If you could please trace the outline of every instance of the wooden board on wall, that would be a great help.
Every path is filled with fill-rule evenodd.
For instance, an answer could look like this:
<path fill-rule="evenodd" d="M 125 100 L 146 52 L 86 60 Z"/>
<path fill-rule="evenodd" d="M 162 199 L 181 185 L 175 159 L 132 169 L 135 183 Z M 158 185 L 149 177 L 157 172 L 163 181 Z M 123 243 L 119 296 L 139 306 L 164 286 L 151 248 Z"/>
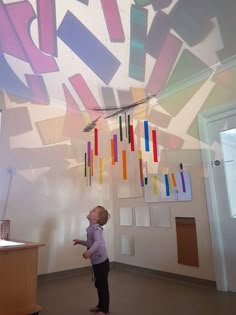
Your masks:
<path fill-rule="evenodd" d="M 62 135 L 64 126 L 65 116 L 60 116 L 62 117 L 57 117 L 41 121 L 36 122 L 36 126 L 37 128 L 42 141 L 43 145 L 54 144 L 64 141 L 69 140 L 69 138 Z"/>
<path fill-rule="evenodd" d="M 189 217 L 177 217 L 175 218 L 176 224 L 177 241 L 178 257 L 178 263 L 181 264 L 192 266 L 199 266 L 198 251 L 197 239 L 196 228 L 195 218 Z"/>

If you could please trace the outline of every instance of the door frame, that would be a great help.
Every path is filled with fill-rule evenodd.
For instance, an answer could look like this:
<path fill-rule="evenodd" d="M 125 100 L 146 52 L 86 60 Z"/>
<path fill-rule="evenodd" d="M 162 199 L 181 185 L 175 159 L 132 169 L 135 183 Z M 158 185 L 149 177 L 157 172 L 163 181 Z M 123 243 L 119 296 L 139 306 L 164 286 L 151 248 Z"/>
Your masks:
<path fill-rule="evenodd" d="M 236 103 L 229 103 L 209 109 L 205 111 L 198 113 L 198 123 L 200 140 L 202 163 L 204 174 L 205 189 L 206 195 L 209 218 L 210 229 L 212 244 L 215 273 L 217 289 L 220 291 L 228 291 L 224 253 L 223 245 L 220 228 L 220 224 L 218 215 L 218 211 L 214 181 L 210 149 L 209 148 L 209 144 L 208 123 L 211 122 L 234 115 L 236 115 Z"/>

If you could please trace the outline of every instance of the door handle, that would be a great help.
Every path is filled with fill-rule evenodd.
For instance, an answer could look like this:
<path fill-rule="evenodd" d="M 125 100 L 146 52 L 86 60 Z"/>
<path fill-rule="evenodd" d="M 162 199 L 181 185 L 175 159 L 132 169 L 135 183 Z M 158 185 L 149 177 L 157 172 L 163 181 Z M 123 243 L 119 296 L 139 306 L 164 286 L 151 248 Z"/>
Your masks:
<path fill-rule="evenodd" d="M 222 163 L 218 160 L 216 160 L 213 162 L 214 166 L 218 166 Z"/>

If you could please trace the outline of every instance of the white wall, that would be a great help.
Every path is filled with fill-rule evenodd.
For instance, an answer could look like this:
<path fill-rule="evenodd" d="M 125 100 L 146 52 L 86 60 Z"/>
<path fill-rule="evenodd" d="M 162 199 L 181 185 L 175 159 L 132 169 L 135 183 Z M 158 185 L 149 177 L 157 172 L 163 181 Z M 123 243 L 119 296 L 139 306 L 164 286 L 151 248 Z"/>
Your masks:
<path fill-rule="evenodd" d="M 184 41 L 170 73 L 165 73 L 164 68 L 170 66 L 162 55 L 163 65 L 159 64 L 159 69 L 167 78 L 160 76 L 161 96 L 157 101 L 162 105 L 145 106 L 141 121 L 148 118 L 152 125 L 164 131 L 167 136 L 174 135 L 184 142 L 175 150 L 171 150 L 171 143 L 160 149 L 161 161 L 158 166 L 159 173 L 167 168 L 171 171 L 176 171 L 180 162 L 191 172 L 193 198 L 191 202 L 174 202 L 169 204 L 172 224 L 172 229 L 143 228 L 139 227 L 125 228 L 119 226 L 119 207 L 147 206 L 142 197 L 121 199 L 117 197 L 118 186 L 126 190 L 124 182 L 120 181 L 120 169 L 116 167 L 111 168 L 109 161 L 109 131 L 103 130 L 101 138 L 105 163 L 105 178 L 102 187 L 98 183 L 98 178 L 94 179 L 92 187 L 87 187 L 83 175 L 83 156 L 89 135 L 83 133 L 76 139 L 56 142 L 50 145 L 43 145 L 35 123 L 52 118 L 66 115 L 54 106 L 66 109 L 65 99 L 62 84 L 66 84 L 77 102 L 82 107 L 81 101 L 68 81 L 71 76 L 81 73 L 95 97 L 103 105 L 101 94 L 101 80 L 59 39 L 57 61 L 60 71 L 43 74 L 50 98 L 61 102 L 47 106 L 28 104 L 21 100 L 11 101 L 6 97 L 6 109 L 2 100 L 0 106 L 3 110 L 3 118 L 0 142 L 0 167 L 3 171 L 11 168 L 13 176 L 5 219 L 11 219 L 11 237 L 46 243 L 46 247 L 40 249 L 39 266 L 39 273 L 45 273 L 80 267 L 90 263 L 81 258 L 82 249 L 72 246 L 71 239 L 84 234 L 86 223 L 85 217 L 89 209 L 98 203 L 102 204 L 110 210 L 112 217 L 105 231 L 109 255 L 111 259 L 136 265 L 208 279 L 214 279 L 211 245 L 203 177 L 196 125 L 196 117 L 198 112 L 208 107 L 227 102 L 235 98 L 234 79 L 234 60 L 226 65 L 226 72 L 220 75 L 208 80 L 209 70 L 216 70 L 216 65 L 225 58 L 231 57 L 235 50 L 234 31 L 233 25 L 235 4 L 230 0 L 224 2 L 204 1 L 204 6 L 196 10 L 195 1 L 189 1 L 181 8 L 182 1 L 173 0 L 163 11 L 169 16 L 171 34 Z M 147 52 L 145 67 L 145 83 L 129 77 L 130 28 L 130 10 L 135 1 L 120 1 L 119 6 L 122 24 L 125 34 L 125 43 L 114 43 L 109 40 L 106 24 L 100 2 L 93 1 L 87 6 L 75 1 L 61 1 L 56 10 L 58 28 L 69 9 L 121 62 L 121 66 L 109 85 L 114 91 L 122 89 L 128 92 L 130 88 L 146 90 L 156 59 Z M 194 216 L 196 220 L 200 266 L 195 268 L 177 264 L 176 234 L 174 220 L 175 216 Z M 29 64 L 5 53 L 7 62 L 21 81 L 25 82 L 24 74 L 33 72 Z M 120 256 L 120 236 L 124 233 L 135 235 L 135 256 Z M 156 14 L 151 4 L 147 5 L 148 15 L 148 32 Z M 37 19 L 31 25 L 31 34 L 37 43 L 38 36 Z M 198 65 L 204 62 L 206 71 L 199 76 L 195 75 L 195 63 Z M 137 183 L 137 164 L 133 169 L 134 174 L 129 185 L 135 190 Z M 186 69 L 189 59 L 182 54 L 186 50 L 191 53 L 193 69 Z M 170 86 L 167 77 L 173 73 L 175 78 Z M 155 51 L 155 41 L 151 41 L 151 45 Z M 79 121 L 86 123 L 86 115 Z M 4 208 L 4 200 L 0 199 L 0 205 Z M 96 11 L 97 19 L 90 18 Z M 137 143 L 140 136 L 136 132 L 135 136 Z M 15 113 L 10 110 L 23 108 Z M 35 1 L 30 1 L 35 9 Z M 113 241 L 113 222 L 114 224 L 114 244 Z M 223 10 L 228 6 L 231 10 Z M 53 131 L 49 127 L 48 134 Z M 160 48 L 166 47 L 159 43 Z M 165 114 L 162 120 L 161 113 Z M 15 1 L 4 1 L 10 3 Z"/>
<path fill-rule="evenodd" d="M 105 206 L 111 214 L 111 218 L 104 230 L 109 256 L 113 261 L 113 250 L 112 203 L 109 187 L 111 187 L 109 174 L 104 174 L 104 181 L 102 188 L 95 177 L 92 187 L 87 186 L 84 176 L 84 166 L 78 160 L 75 153 L 71 153 L 77 150 L 71 144 L 71 140 L 55 145 L 43 146 L 36 129 L 14 136 L 9 136 L 10 130 L 14 130 L 25 122 L 14 119 L 14 125 L 4 119 L 7 115 L 7 110 L 21 105 L 10 101 L 6 98 L 6 109 L 3 109 L 3 117 L 0 144 L 1 148 L 0 167 L 3 171 L 9 169 L 13 169 L 13 176 L 6 210 L 5 219 L 11 219 L 11 238 L 45 243 L 45 247 L 39 249 L 39 273 L 47 273 L 82 267 L 88 265 L 90 261 L 82 259 L 83 247 L 73 245 L 72 239 L 85 237 L 88 223 L 86 217 L 89 210 L 98 204 Z M 39 110 L 39 106 L 30 104 L 28 108 L 32 124 L 36 121 L 62 116 L 66 113 L 45 106 Z M 103 136 L 100 141 L 105 140 L 107 136 Z M 86 152 L 86 139 L 84 149 Z"/>
<path fill-rule="evenodd" d="M 115 257 L 115 261 L 148 268 L 205 279 L 211 280 L 215 279 L 213 263 L 211 241 L 207 208 L 205 195 L 203 173 L 201 163 L 200 150 L 194 150 L 186 152 L 177 152 L 171 151 L 168 156 L 171 167 L 169 172 L 174 172 L 178 170 L 178 164 L 180 160 L 190 172 L 191 176 L 192 196 L 192 201 L 159 203 L 146 203 L 143 197 L 124 199 L 120 199 L 114 196 L 114 209 Z M 139 227 L 135 226 L 135 220 L 133 220 L 133 226 L 120 226 L 120 222 L 119 209 L 125 207 L 151 207 L 162 205 L 169 206 L 171 218 L 171 228 L 145 227 Z M 194 267 L 178 264 L 177 243 L 175 217 L 194 217 L 196 221 L 196 226 L 199 260 L 199 267 Z M 131 235 L 134 239 L 134 255 L 121 255 L 121 246 L 120 241 L 121 235 Z M 159 170 L 163 169 L 161 164 Z"/>

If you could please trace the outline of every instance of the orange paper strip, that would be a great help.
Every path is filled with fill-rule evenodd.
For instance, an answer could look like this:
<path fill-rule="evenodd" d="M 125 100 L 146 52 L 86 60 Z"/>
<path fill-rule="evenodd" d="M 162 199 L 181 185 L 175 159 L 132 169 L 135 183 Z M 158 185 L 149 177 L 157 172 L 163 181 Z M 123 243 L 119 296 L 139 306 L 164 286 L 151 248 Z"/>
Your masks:
<path fill-rule="evenodd" d="M 178 187 L 177 186 L 175 176 L 172 172 L 171 174 L 172 182 L 174 188 Z"/>

